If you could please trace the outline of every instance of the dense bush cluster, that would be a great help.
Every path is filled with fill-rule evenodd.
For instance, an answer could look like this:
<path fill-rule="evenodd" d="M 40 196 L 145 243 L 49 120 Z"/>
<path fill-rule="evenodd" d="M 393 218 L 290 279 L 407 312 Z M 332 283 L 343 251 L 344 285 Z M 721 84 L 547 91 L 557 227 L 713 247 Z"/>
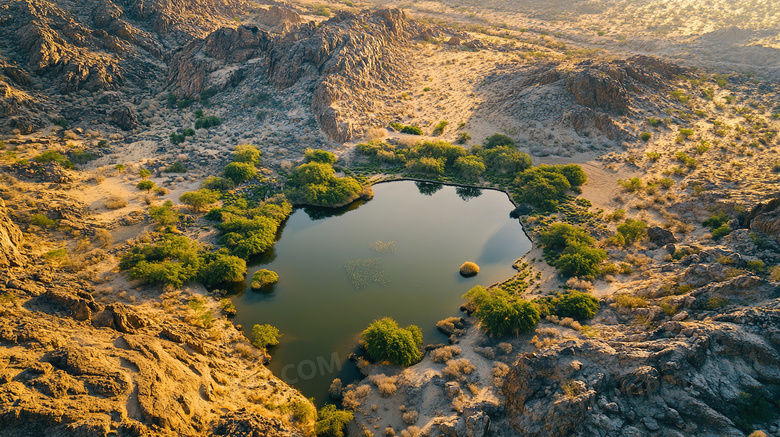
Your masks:
<path fill-rule="evenodd" d="M 301 165 L 293 171 L 288 179 L 288 183 L 291 188 L 287 194 L 293 201 L 318 206 L 340 206 L 356 200 L 362 191 L 362 187 L 358 181 L 351 177 L 335 177 L 335 171 L 331 165 L 317 160 L 330 161 L 332 158 L 322 151 L 313 151 L 307 155 L 308 163 Z"/>
<path fill-rule="evenodd" d="M 529 204 L 544 210 L 553 211 L 557 209 L 559 200 L 563 198 L 569 190 L 576 190 L 588 180 L 581 167 L 575 164 L 563 165 L 543 165 L 533 168 L 529 154 L 516 151 L 514 141 L 505 135 L 496 134 L 487 138 L 482 146 L 476 145 L 467 150 L 463 147 L 443 141 L 426 141 L 416 145 L 393 145 L 382 142 L 372 142 L 359 144 L 355 147 L 359 155 L 366 156 L 372 165 L 384 165 L 395 167 L 398 172 L 402 166 L 410 176 L 415 176 L 474 182 L 483 177 L 493 180 L 507 180 L 517 201 Z"/>
<path fill-rule="evenodd" d="M 385 318 L 374 321 L 362 334 L 362 343 L 366 350 L 368 357 L 375 361 L 387 361 L 398 366 L 409 366 L 420 361 L 422 357 L 420 349 L 422 345 L 422 334 L 418 326 L 412 325 L 405 328 L 399 327 L 396 321 L 390 318 Z"/>
<path fill-rule="evenodd" d="M 204 251 L 197 243 L 184 236 L 167 234 L 163 236 L 161 240 L 151 244 L 136 246 L 122 257 L 119 266 L 121 270 L 128 271 L 130 279 L 139 280 L 153 284 L 169 285 L 180 288 L 184 283 L 194 280 L 198 281 L 209 287 L 223 283 L 242 281 L 246 272 L 246 264 L 244 260 L 228 254 L 224 250 L 212 253 Z"/>
<path fill-rule="evenodd" d="M 545 258 L 565 275 L 570 276 L 594 276 L 600 272 L 600 265 L 607 257 L 606 251 L 592 246 L 596 242 L 584 229 L 563 223 L 555 223 L 540 234 L 541 241 L 544 246 Z"/>
<path fill-rule="evenodd" d="M 535 304 L 512 296 L 500 289 L 489 291 L 478 285 L 467 292 L 463 297 L 469 301 L 469 305 L 474 309 L 474 316 L 480 320 L 482 329 L 490 335 L 498 337 L 514 335 L 532 331 L 540 320 L 540 312 Z"/>
<path fill-rule="evenodd" d="M 535 299 L 535 303 L 539 306 L 542 316 L 555 315 L 561 317 L 569 317 L 579 321 L 589 319 L 595 316 L 600 307 L 598 299 L 586 293 L 573 291 L 557 297 L 546 297 Z"/>
<path fill-rule="evenodd" d="M 709 227 L 712 231 L 712 235 L 713 239 L 719 239 L 731 233 L 732 230 L 728 224 L 730 217 L 722 211 L 718 213 L 714 214 L 702 223 L 705 226 Z"/>
<path fill-rule="evenodd" d="M 220 208 L 211 210 L 207 216 L 208 219 L 222 221 L 216 227 L 222 233 L 221 242 L 232 254 L 245 259 L 264 252 L 272 247 L 275 243 L 278 226 L 292 213 L 292 205 L 282 197 L 275 197 L 253 208 L 246 199 L 239 198 Z"/>

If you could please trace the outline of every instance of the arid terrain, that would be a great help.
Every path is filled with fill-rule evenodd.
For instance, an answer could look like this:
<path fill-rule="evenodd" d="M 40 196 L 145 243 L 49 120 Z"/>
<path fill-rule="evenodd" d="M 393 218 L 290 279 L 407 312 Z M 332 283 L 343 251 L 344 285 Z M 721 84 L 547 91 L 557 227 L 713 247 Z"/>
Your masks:
<path fill-rule="evenodd" d="M 242 244 L 226 238 L 225 224 L 238 209 L 260 211 L 273 223 L 272 240 L 288 206 L 313 203 L 291 189 L 308 148 L 334 153 L 334 175 L 361 182 L 345 203 L 371 196 L 370 183 L 402 176 L 500 189 L 515 197 L 516 213 L 535 247 L 515 263 L 517 275 L 487 289 L 511 291 L 515 299 L 540 302 L 565 292 L 584 292 L 598 300 L 598 311 L 585 321 L 545 314 L 532 331 L 510 336 L 489 336 L 467 303 L 462 316 L 438 323 L 450 344 L 425 345 L 421 362 L 404 368 L 355 356 L 364 380 L 332 384 L 331 400 L 354 416 L 344 431 L 351 436 L 780 436 L 780 3 L 770 0 L 389 1 L 290 2 L 229 0 L 110 1 L 0 0 L 0 436 L 131 436 L 176 435 L 282 436 L 340 435 L 325 429 L 313 403 L 264 367 L 269 357 L 263 347 L 230 321 L 235 310 L 216 285 L 193 273 L 178 284 L 151 284 L 135 276 L 126 256 L 141 247 L 186 236 L 206 265 Z M 536 165 L 578 164 L 588 178 L 546 209 L 524 202 L 514 173 L 488 171 L 465 182 L 443 172 L 422 175 L 392 160 L 423 142 L 446 141 L 476 154 L 496 132 L 506 137 Z M 595 274 L 567 275 L 551 261 L 542 236 L 557 222 L 582 227 L 605 256 Z M 243 162 L 234 151 L 243 143 L 257 146 L 250 177 L 229 180 L 228 166 Z M 222 193 L 212 201 L 184 202 L 182 195 L 205 187 Z M 641 232 L 628 239 L 624 225 L 641 223 Z M 359 144 L 385 148 L 367 158 Z"/>

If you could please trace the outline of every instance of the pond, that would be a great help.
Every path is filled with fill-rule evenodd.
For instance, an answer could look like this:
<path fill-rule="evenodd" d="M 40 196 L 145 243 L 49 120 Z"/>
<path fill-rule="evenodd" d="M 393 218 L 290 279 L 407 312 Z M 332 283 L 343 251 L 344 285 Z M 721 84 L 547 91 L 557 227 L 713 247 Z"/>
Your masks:
<path fill-rule="evenodd" d="M 279 345 L 270 349 L 272 359 L 269 368 L 278 376 L 321 404 L 327 398 L 328 386 L 338 376 L 347 383 L 358 378 L 359 373 L 348 357 L 356 348 L 360 333 L 376 318 L 393 317 L 402 327 L 413 323 L 422 329 L 425 344 L 446 342 L 446 337 L 436 330 L 435 322 L 458 314 L 462 295 L 475 285 L 487 285 L 507 279 L 514 274 L 513 262 L 530 250 L 531 244 L 518 221 L 508 216 L 513 207 L 504 192 L 409 181 L 398 181 L 374 185 L 375 198 L 367 202 L 360 201 L 339 210 L 296 209 L 285 224 L 275 248 L 249 270 L 247 282 L 233 299 L 239 313 L 233 322 L 241 324 L 249 339 L 253 324 L 271 324 L 282 332 Z M 261 267 L 279 273 L 279 282 L 266 291 L 251 291 L 248 280 Z M 481 267 L 477 277 L 462 278 L 457 271 L 464 261 L 474 261 Z"/>

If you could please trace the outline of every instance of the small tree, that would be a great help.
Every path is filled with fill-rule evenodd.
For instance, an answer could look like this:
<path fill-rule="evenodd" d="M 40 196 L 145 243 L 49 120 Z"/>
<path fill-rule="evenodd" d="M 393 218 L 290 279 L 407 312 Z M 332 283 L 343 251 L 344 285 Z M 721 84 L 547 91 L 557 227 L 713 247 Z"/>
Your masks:
<path fill-rule="evenodd" d="M 173 226 L 179 221 L 181 214 L 175 210 L 173 203 L 169 200 L 161 206 L 154 206 L 150 207 L 148 212 L 150 216 L 157 222 L 159 226 L 165 228 Z"/>
<path fill-rule="evenodd" d="M 266 269 L 263 269 L 256 271 L 252 278 L 251 285 L 252 290 L 258 290 L 270 285 L 274 284 L 278 281 L 279 277 L 277 273 Z"/>
<path fill-rule="evenodd" d="M 233 161 L 238 162 L 242 162 L 251 164 L 256 165 L 260 162 L 261 152 L 256 146 L 249 144 L 240 144 L 234 148 L 233 157 Z"/>
<path fill-rule="evenodd" d="M 561 297 L 555 309 L 555 313 L 561 317 L 570 317 L 579 320 L 589 319 L 595 316 L 600 307 L 599 302 L 596 298 L 588 294 L 579 292 L 571 292 Z"/>
<path fill-rule="evenodd" d="M 253 164 L 241 162 L 231 162 L 225 167 L 224 172 L 225 177 L 237 184 L 248 181 L 256 176 L 256 170 Z"/>
<path fill-rule="evenodd" d="M 515 141 L 509 137 L 502 134 L 497 133 L 492 135 L 485 139 L 484 145 L 486 149 L 488 149 L 503 146 L 515 147 Z"/>
<path fill-rule="evenodd" d="M 145 190 L 148 192 L 155 188 L 156 184 L 152 181 L 148 180 L 142 180 L 136 185 L 137 189 L 141 190 Z"/>
<path fill-rule="evenodd" d="M 261 325 L 257 324 L 253 326 L 252 331 L 253 340 L 252 344 L 259 349 L 264 349 L 270 346 L 274 346 L 280 344 L 278 339 L 281 335 L 278 329 L 268 324 Z"/>
<path fill-rule="evenodd" d="M 151 176 L 151 172 L 148 169 L 142 168 L 139 171 L 139 177 L 143 178 L 141 179 L 146 179 Z"/>
<path fill-rule="evenodd" d="M 486 166 L 479 157 L 471 155 L 464 157 L 459 157 L 455 162 L 456 167 L 460 170 L 463 177 L 469 180 L 474 180 L 479 178 L 486 170 Z"/>
<path fill-rule="evenodd" d="M 318 412 L 318 419 L 315 425 L 315 432 L 317 436 L 338 437 L 343 437 L 346 425 L 353 419 L 354 415 L 352 412 L 337 409 L 334 404 L 327 404 Z"/>
<path fill-rule="evenodd" d="M 328 164 L 333 164 L 337 161 L 337 157 L 332 153 L 325 151 L 319 149 L 315 150 L 308 148 L 304 151 L 306 163 L 314 162 Z"/>
<path fill-rule="evenodd" d="M 220 196 L 219 192 L 207 189 L 199 189 L 199 190 L 183 193 L 179 199 L 182 203 L 189 205 L 193 211 L 201 211 L 205 206 L 213 204 L 219 200 Z"/>
<path fill-rule="evenodd" d="M 197 280 L 207 287 L 212 287 L 219 284 L 228 283 L 235 283 L 243 280 L 247 270 L 246 263 L 243 259 L 230 255 L 222 253 L 207 254 L 204 258 L 204 264 L 197 276 Z"/>
<path fill-rule="evenodd" d="M 362 341 L 368 356 L 374 361 L 385 361 L 402 366 L 409 366 L 419 361 L 421 357 L 420 347 L 422 343 L 422 334 L 418 326 L 412 325 L 405 328 L 400 328 L 395 320 L 388 318 L 376 320 L 362 333 Z"/>
<path fill-rule="evenodd" d="M 636 241 L 640 240 L 647 232 L 647 224 L 640 220 L 629 219 L 616 227 L 619 235 L 618 239 L 622 241 L 625 245 L 629 245 Z"/>

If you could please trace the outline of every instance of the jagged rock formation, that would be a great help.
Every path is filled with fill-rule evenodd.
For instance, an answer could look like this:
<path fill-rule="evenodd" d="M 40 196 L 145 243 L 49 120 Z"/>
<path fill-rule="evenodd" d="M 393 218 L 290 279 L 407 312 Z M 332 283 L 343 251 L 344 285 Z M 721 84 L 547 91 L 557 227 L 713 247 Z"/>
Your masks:
<path fill-rule="evenodd" d="M 305 97 L 311 99 L 310 108 L 320 126 L 335 141 L 346 141 L 362 134 L 364 126 L 346 120 L 354 118 L 365 119 L 365 113 L 375 98 L 388 95 L 401 85 L 408 70 L 402 51 L 403 45 L 419 34 L 419 26 L 399 10 L 380 10 L 373 13 L 348 14 L 343 13 L 317 26 L 312 22 L 299 25 L 289 32 L 281 35 L 275 35 L 257 28 L 242 26 L 236 29 L 222 28 L 204 39 L 193 42 L 176 54 L 171 64 L 169 79 L 179 97 L 195 98 L 201 90 L 210 87 L 221 89 L 234 86 L 248 76 L 262 76 L 277 88 L 293 92 L 300 87 L 314 91 Z"/>
<path fill-rule="evenodd" d="M 751 230 L 761 232 L 774 239 L 780 243 L 780 198 L 776 198 L 755 206 L 744 220 L 746 227 L 750 228 Z"/>
<path fill-rule="evenodd" d="M 756 398 L 775 399 L 780 387 L 780 302 L 776 300 L 764 306 L 738 309 L 713 318 L 713 323 L 671 321 L 663 324 L 641 341 L 568 340 L 548 349 L 522 356 L 513 367 L 504 385 L 507 418 L 518 431 L 531 436 L 558 436 L 649 435 L 653 433 L 670 436 L 696 435 L 705 436 L 726 435 L 741 436 L 740 409 L 747 400 L 743 392 Z M 773 292 L 776 297 L 780 290 L 776 287 Z"/>
<path fill-rule="evenodd" d="M 301 436 L 312 424 L 305 418 L 298 430 L 282 419 L 282 415 L 263 408 L 262 404 L 309 403 L 299 393 L 276 378 L 258 362 L 242 357 L 229 345 L 243 343 L 251 350 L 237 330 L 230 330 L 210 339 L 204 331 L 182 323 L 165 314 L 152 315 L 118 303 L 104 307 L 93 300 L 88 285 L 66 275 L 43 271 L 27 277 L 4 274 L 0 286 L 0 295 L 12 294 L 18 301 L 0 304 L 0 401 L 0 436 L 71 435 L 109 436 L 241 435 Z"/>
<path fill-rule="evenodd" d="M 18 248 L 22 241 L 22 234 L 18 227 L 11 221 L 4 201 L 0 198 L 0 268 L 17 267 L 21 266 L 25 263 L 25 258 L 20 252 Z"/>

